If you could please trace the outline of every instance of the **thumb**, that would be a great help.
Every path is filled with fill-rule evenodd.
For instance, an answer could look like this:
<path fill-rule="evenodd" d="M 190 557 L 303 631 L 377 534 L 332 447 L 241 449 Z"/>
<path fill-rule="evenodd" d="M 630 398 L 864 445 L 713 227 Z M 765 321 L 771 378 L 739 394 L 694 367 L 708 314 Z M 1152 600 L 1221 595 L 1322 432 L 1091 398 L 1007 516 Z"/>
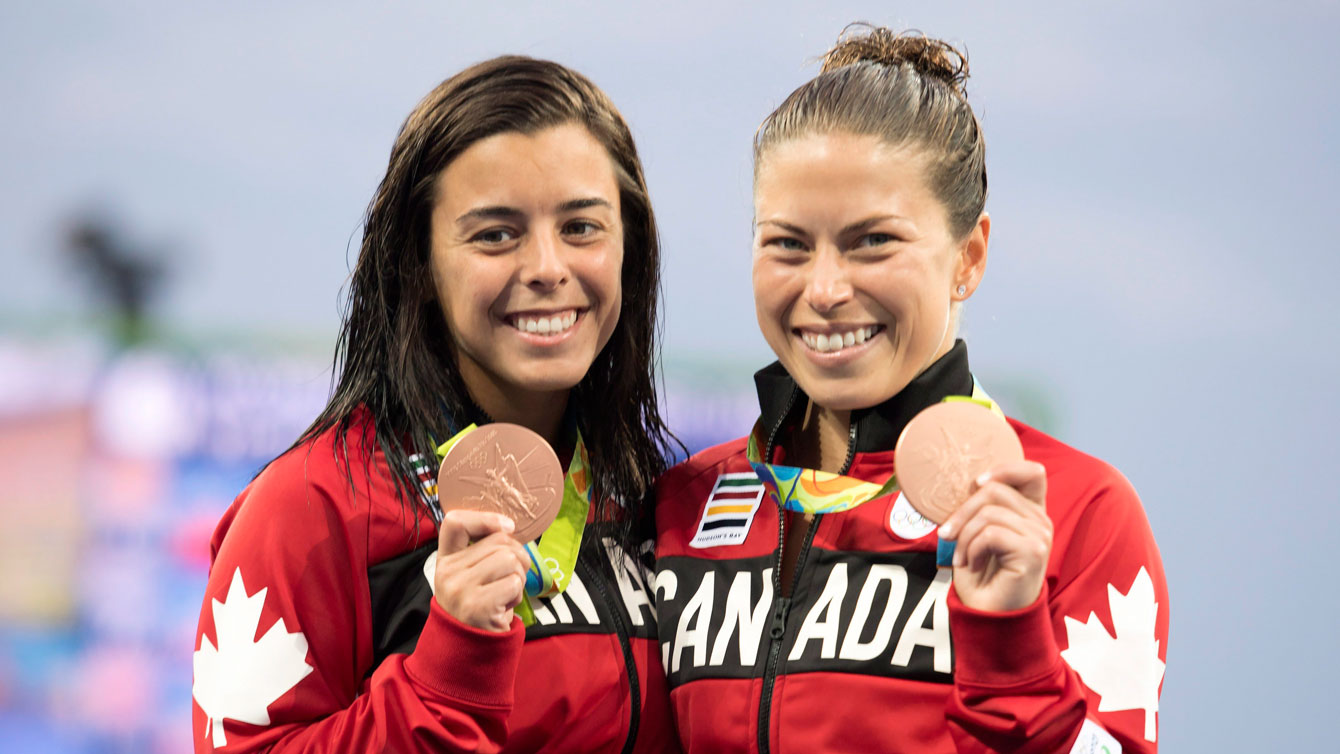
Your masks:
<path fill-rule="evenodd" d="M 438 555 L 448 555 L 461 551 L 471 543 L 496 532 L 511 533 L 516 527 L 511 518 L 498 513 L 464 510 L 452 510 L 445 514 L 439 528 Z"/>
<path fill-rule="evenodd" d="M 984 482 L 991 481 L 999 482 L 1015 489 L 1024 497 L 1038 505 L 1045 507 L 1047 484 L 1046 469 L 1041 463 L 1025 460 L 1001 463 L 973 483 L 973 491 L 981 487 Z"/>

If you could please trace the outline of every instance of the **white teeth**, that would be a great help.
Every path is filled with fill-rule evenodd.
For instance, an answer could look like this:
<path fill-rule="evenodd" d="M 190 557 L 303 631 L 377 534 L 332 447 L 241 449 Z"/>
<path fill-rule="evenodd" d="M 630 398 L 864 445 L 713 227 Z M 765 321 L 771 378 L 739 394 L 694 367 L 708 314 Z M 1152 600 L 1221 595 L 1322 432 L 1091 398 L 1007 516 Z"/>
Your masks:
<path fill-rule="evenodd" d="M 562 314 L 546 317 L 537 317 L 521 316 L 511 319 L 512 326 L 523 332 L 544 335 L 553 335 L 561 333 L 571 327 L 576 321 L 578 316 L 576 311 L 570 311 Z"/>
<path fill-rule="evenodd" d="M 801 335 L 803 342 L 812 349 L 822 353 L 832 352 L 863 343 L 873 336 L 877 327 L 869 326 L 842 333 L 824 334 L 816 334 L 801 330 Z"/>

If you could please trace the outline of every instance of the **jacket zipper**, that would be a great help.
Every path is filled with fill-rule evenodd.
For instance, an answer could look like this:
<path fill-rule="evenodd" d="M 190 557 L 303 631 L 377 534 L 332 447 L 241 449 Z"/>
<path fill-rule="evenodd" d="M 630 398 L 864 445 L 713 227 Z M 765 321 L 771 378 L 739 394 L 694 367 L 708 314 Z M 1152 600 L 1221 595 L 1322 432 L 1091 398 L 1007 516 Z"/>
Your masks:
<path fill-rule="evenodd" d="M 785 540 L 786 519 L 785 511 L 779 509 L 779 527 L 777 557 L 772 576 L 774 600 L 767 642 L 767 662 L 765 668 L 759 712 L 758 745 L 759 752 L 767 752 L 769 748 L 769 737 L 771 700 L 777 666 L 781 650 L 781 642 L 790 605 L 790 597 L 784 597 L 781 587 L 781 561 Z M 794 405 L 799 391 L 797 386 L 793 386 L 788 402 L 769 432 L 760 460 L 765 463 L 771 462 L 777 435 Z"/>
<path fill-rule="evenodd" d="M 759 715 L 758 746 L 759 754 L 765 754 L 770 751 L 770 730 L 772 697 L 784 641 L 785 627 L 791 605 L 791 597 L 781 597 L 781 549 L 779 548 L 778 557 L 773 576 L 774 593 L 778 595 L 775 600 L 768 635 L 768 658 L 764 673 Z M 799 583 L 805 560 L 816 533 L 822 515 L 816 515 L 810 524 L 797 559 L 790 594 L 794 595 Z M 785 515 L 780 516 L 779 537 L 784 537 L 785 527 Z"/>
<path fill-rule="evenodd" d="M 786 516 L 784 510 L 779 510 L 779 544 L 773 574 L 773 588 L 775 597 L 768 634 L 768 652 L 761 693 L 758 724 L 758 751 L 762 754 L 770 753 L 770 733 L 772 697 L 784 642 L 785 628 L 791 605 L 791 597 L 784 597 L 781 588 L 782 555 L 785 544 Z M 814 516 L 809 526 L 796 561 L 789 594 L 794 595 L 799 584 L 806 558 L 814 540 L 822 514 Z M 777 433 L 795 401 L 796 392 L 794 388 L 788 406 L 770 433 L 763 459 L 770 461 Z M 845 474 L 849 470 L 854 458 L 857 437 L 856 422 L 850 423 L 848 452 L 839 473 Z"/>
<path fill-rule="evenodd" d="M 632 652 L 627 627 L 619 610 L 618 605 L 608 591 L 603 576 L 588 568 L 586 570 L 597 590 L 601 600 L 607 606 L 623 653 L 629 685 L 630 715 L 628 734 L 622 752 L 628 754 L 633 751 L 640 723 L 640 678 Z M 611 573 L 615 565 L 610 563 Z"/>

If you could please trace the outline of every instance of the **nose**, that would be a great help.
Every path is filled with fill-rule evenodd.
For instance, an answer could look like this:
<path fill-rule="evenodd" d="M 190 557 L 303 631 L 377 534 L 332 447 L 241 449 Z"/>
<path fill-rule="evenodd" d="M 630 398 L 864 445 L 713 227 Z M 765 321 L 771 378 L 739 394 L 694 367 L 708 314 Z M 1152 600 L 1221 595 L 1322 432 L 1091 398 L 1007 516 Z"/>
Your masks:
<path fill-rule="evenodd" d="M 815 250 L 810 266 L 805 292 L 805 300 L 813 310 L 820 313 L 826 313 L 849 301 L 853 295 L 853 290 L 850 280 L 847 260 L 843 258 L 840 252 L 832 246 L 822 246 Z"/>
<path fill-rule="evenodd" d="M 540 232 L 532 235 L 529 243 L 525 244 L 521 252 L 520 269 L 521 279 L 527 286 L 540 290 L 553 290 L 566 283 L 569 277 L 568 267 L 563 257 L 563 243 L 555 232 Z"/>

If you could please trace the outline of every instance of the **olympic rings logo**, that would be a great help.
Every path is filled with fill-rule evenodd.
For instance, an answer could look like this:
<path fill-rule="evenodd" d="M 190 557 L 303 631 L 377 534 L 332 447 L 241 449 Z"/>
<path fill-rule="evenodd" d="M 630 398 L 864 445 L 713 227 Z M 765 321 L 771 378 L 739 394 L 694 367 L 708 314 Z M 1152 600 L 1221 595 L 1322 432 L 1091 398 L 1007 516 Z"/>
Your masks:
<path fill-rule="evenodd" d="M 566 578 L 566 574 L 563 570 L 560 563 L 554 557 L 546 557 L 544 560 L 544 565 L 555 582 L 561 582 Z"/>

